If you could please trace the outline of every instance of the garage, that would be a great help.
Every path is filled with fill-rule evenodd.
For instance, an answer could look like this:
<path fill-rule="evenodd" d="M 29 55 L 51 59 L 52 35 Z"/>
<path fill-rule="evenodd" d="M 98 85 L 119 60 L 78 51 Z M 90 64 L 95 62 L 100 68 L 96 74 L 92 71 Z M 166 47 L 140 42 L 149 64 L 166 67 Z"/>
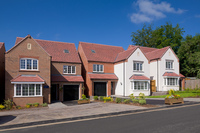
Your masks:
<path fill-rule="evenodd" d="M 106 82 L 94 82 L 94 96 L 106 96 Z"/>
<path fill-rule="evenodd" d="M 79 85 L 64 85 L 63 88 L 63 99 L 64 101 L 77 100 L 79 99 Z"/>

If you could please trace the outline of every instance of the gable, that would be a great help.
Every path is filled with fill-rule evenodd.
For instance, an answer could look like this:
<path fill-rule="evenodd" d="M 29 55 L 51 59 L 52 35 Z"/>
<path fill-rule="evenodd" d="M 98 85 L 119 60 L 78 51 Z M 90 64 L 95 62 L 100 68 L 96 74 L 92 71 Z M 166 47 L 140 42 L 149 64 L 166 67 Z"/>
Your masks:
<path fill-rule="evenodd" d="M 161 58 L 162 59 L 175 60 L 173 61 L 177 60 L 175 61 L 179 62 L 179 60 L 177 56 L 171 48 L 169 48 L 163 55 Z"/>

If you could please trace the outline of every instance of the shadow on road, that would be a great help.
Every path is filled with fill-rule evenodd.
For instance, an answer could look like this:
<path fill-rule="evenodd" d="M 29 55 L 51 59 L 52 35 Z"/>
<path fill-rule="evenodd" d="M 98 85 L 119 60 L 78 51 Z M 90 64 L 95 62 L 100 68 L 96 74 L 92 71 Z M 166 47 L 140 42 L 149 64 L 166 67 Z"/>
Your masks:
<path fill-rule="evenodd" d="M 0 125 L 8 122 L 11 121 L 16 118 L 16 116 L 8 115 L 6 116 L 0 116 Z"/>

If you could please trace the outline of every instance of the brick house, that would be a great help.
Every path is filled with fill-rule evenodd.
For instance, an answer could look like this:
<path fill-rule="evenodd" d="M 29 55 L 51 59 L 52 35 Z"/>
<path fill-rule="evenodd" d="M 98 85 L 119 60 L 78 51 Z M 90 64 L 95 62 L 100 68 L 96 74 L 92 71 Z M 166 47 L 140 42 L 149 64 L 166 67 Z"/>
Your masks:
<path fill-rule="evenodd" d="M 28 103 L 44 103 L 42 102 L 50 103 L 53 101 L 58 100 L 62 101 L 80 99 L 82 92 L 82 87 L 83 79 L 81 75 L 81 62 L 77 52 L 74 44 L 70 43 L 51 41 L 34 39 L 29 35 L 24 38 L 17 37 L 15 45 L 11 49 L 6 52 L 5 57 L 5 89 L 6 87 L 5 95 L 5 99 L 12 98 L 16 105 L 24 106 Z"/>
<path fill-rule="evenodd" d="M 4 101 L 3 100 L 5 97 L 5 46 L 3 42 L 0 42 L 0 103 Z"/>
<path fill-rule="evenodd" d="M 114 65 L 117 54 L 125 50 L 121 47 L 113 46 L 98 44 L 93 43 L 79 42 L 78 51 L 83 64 L 82 71 L 82 75 L 85 81 L 85 89 L 86 87 L 85 93 L 88 96 L 108 96 L 114 94 L 115 89 L 115 85 L 117 82 L 118 78 L 114 73 Z"/>

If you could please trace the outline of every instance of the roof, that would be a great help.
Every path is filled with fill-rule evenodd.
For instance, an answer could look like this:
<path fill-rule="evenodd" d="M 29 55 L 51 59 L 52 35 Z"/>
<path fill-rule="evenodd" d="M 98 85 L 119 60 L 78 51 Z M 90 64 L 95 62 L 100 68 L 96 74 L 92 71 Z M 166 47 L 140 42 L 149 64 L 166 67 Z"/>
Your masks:
<path fill-rule="evenodd" d="M 151 80 L 149 78 L 143 75 L 140 75 L 134 74 L 128 79 L 141 80 Z"/>
<path fill-rule="evenodd" d="M 36 75 L 18 75 L 18 76 L 12 79 L 11 82 L 45 82 L 40 76 Z"/>
<path fill-rule="evenodd" d="M 79 76 L 75 75 L 77 76 L 73 76 L 69 75 L 71 76 L 65 75 L 60 75 L 58 76 L 51 76 L 51 81 L 56 82 L 84 82 L 84 81 L 82 77 L 83 76 Z"/>
<path fill-rule="evenodd" d="M 108 79 L 118 80 L 118 78 L 114 73 L 106 74 L 93 73 L 89 73 L 91 74 L 88 74 L 91 80 L 92 79 L 103 79 L 110 80 Z"/>
<path fill-rule="evenodd" d="M 180 73 L 179 72 L 179 77 L 184 78 L 186 77 Z"/>
<path fill-rule="evenodd" d="M 112 46 L 100 44 L 91 43 L 83 42 L 79 42 L 79 44 L 82 48 L 85 55 L 88 61 L 92 61 L 105 62 L 110 62 L 114 63 L 116 58 L 118 54 L 119 53 L 124 51 L 125 50 L 121 47 L 116 46 Z M 91 51 L 94 50 L 94 53 Z"/>
<path fill-rule="evenodd" d="M 52 55 L 52 61 L 63 62 L 64 62 L 81 63 L 78 53 L 78 51 L 76 51 L 76 48 L 74 43 L 70 43 L 62 42 L 52 41 L 44 40 L 34 39 L 51 57 Z M 16 45 L 21 42 L 24 38 L 18 37 L 17 38 L 15 44 Z M 70 53 L 65 53 L 64 50 L 68 50 L 69 52 Z"/>
<path fill-rule="evenodd" d="M 166 72 L 162 75 L 164 76 L 168 76 L 177 77 L 181 77 L 179 75 L 173 72 Z"/>
<path fill-rule="evenodd" d="M 129 49 L 118 54 L 116 59 L 115 62 L 118 62 L 123 60 L 126 59 L 131 56 L 131 54 L 139 47 L 136 46 L 134 47 Z"/>

